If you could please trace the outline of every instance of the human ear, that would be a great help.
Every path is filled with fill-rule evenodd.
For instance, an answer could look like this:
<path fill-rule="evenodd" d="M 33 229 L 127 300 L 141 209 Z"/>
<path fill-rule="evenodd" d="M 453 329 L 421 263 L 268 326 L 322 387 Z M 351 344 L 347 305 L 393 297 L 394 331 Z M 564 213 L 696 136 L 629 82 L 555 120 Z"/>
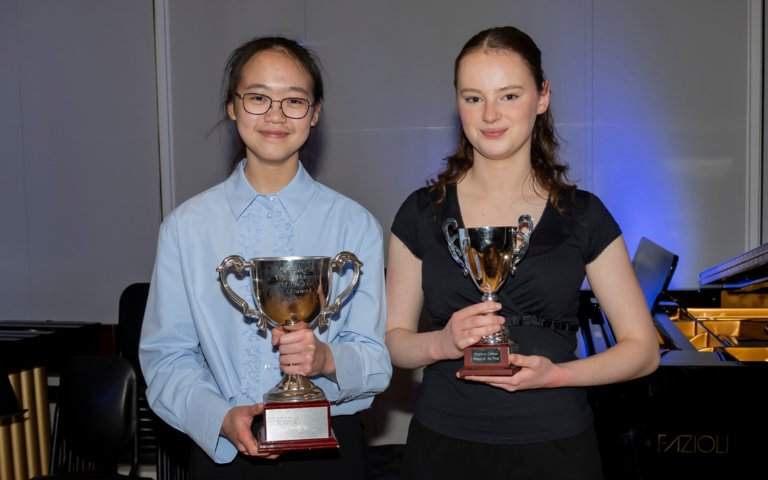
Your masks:
<path fill-rule="evenodd" d="M 539 94 L 537 114 L 541 114 L 547 111 L 549 107 L 551 90 L 549 80 L 543 81 L 541 90 Z"/>
<path fill-rule="evenodd" d="M 234 103 L 230 101 L 230 102 L 227 103 L 227 115 L 229 119 L 230 120 L 234 121 L 236 120 L 236 116 L 234 110 Z"/>
<path fill-rule="evenodd" d="M 312 127 L 316 126 L 317 123 L 319 119 L 319 116 L 322 105 L 321 103 L 316 103 L 313 109 L 312 117 L 310 122 L 310 126 Z"/>

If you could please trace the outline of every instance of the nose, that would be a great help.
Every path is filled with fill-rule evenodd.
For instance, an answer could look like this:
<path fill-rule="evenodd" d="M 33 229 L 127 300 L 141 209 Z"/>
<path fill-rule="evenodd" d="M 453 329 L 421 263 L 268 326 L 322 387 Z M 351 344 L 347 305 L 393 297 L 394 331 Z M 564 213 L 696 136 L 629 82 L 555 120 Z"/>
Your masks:
<path fill-rule="evenodd" d="M 287 118 L 282 110 L 282 100 L 271 100 L 270 106 L 265 115 L 265 120 L 278 123 L 284 123 L 287 119 Z"/>
<path fill-rule="evenodd" d="M 499 119 L 500 116 L 499 111 L 495 103 L 496 102 L 489 101 L 485 103 L 483 111 L 483 120 L 488 123 L 492 123 Z"/>

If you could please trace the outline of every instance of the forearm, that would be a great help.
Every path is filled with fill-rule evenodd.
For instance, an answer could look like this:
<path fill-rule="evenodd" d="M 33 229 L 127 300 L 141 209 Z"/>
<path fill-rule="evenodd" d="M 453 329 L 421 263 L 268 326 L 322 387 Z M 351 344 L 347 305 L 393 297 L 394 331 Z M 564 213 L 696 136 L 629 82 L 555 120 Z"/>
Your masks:
<path fill-rule="evenodd" d="M 402 328 L 396 328 L 387 332 L 386 337 L 386 342 L 389 349 L 393 365 L 400 368 L 419 368 L 450 357 L 444 354 L 440 346 L 439 338 L 440 332 L 437 331 L 418 333 Z"/>
<path fill-rule="evenodd" d="M 600 385 L 631 380 L 650 374 L 657 368 L 659 361 L 659 351 L 657 343 L 652 343 L 639 339 L 634 338 L 621 341 L 605 351 L 586 358 L 560 364 L 561 374 L 556 386 L 585 386 Z"/>

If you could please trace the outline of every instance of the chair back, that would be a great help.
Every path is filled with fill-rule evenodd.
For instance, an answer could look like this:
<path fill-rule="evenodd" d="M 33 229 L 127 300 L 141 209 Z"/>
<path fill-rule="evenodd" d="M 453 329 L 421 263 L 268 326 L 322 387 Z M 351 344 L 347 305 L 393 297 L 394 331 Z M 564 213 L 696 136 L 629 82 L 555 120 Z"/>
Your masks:
<path fill-rule="evenodd" d="M 187 468 L 191 443 L 189 437 L 166 424 L 150 409 L 146 396 L 146 383 L 142 374 L 139 359 L 139 345 L 142 325 L 151 283 L 140 282 L 128 285 L 122 292 L 119 301 L 117 344 L 120 355 L 130 361 L 134 368 L 137 376 L 138 427 L 137 434 L 139 463 L 154 463 L 157 467 L 157 480 L 187 480 Z"/>
<path fill-rule="evenodd" d="M 145 383 L 141 370 L 138 355 L 141 330 L 150 284 L 145 281 L 128 285 L 121 294 L 119 300 L 117 334 L 117 345 L 119 354 L 129 360 L 135 369 L 139 385 L 144 387 Z"/>
<path fill-rule="evenodd" d="M 135 372 L 129 361 L 119 356 L 93 355 L 71 357 L 63 367 L 60 380 L 60 388 L 55 417 L 51 474 L 81 472 L 116 472 L 119 463 L 130 463 L 132 474 L 137 468 L 136 436 L 137 430 L 137 384 Z"/>

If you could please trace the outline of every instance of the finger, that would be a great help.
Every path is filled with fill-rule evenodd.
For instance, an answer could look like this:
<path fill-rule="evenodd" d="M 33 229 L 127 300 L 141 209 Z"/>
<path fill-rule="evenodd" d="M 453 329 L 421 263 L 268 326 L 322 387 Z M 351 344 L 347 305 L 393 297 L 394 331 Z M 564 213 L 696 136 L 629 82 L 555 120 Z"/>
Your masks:
<path fill-rule="evenodd" d="M 485 301 L 470 306 L 465 308 L 465 312 L 470 316 L 479 315 L 487 315 L 499 311 L 502 307 L 499 302 L 491 301 Z"/>
<path fill-rule="evenodd" d="M 520 354 L 510 353 L 508 357 L 509 364 L 522 367 L 529 365 L 528 357 Z"/>
<path fill-rule="evenodd" d="M 294 343 L 288 343 L 282 342 L 280 345 L 278 350 L 281 355 L 304 355 L 311 356 L 316 349 L 317 348 L 314 342 L 310 341 L 302 341 Z"/>
<path fill-rule="evenodd" d="M 285 336 L 285 332 L 279 327 L 271 329 L 272 334 L 271 339 L 272 346 L 277 346 L 280 342 L 281 337 Z"/>
<path fill-rule="evenodd" d="M 517 387 L 515 382 L 514 384 L 510 379 L 512 377 L 502 376 L 467 376 L 463 378 L 468 381 L 479 383 L 484 383 L 494 387 L 499 388 L 510 391 L 514 391 Z"/>
<path fill-rule="evenodd" d="M 253 456 L 256 456 L 264 459 L 273 460 L 277 459 L 280 455 L 281 452 L 273 453 L 275 452 L 269 452 L 257 451 L 257 453 Z"/>
<path fill-rule="evenodd" d="M 253 435 L 247 435 L 251 438 L 247 438 L 245 435 L 241 437 L 240 448 L 237 449 L 243 454 L 249 456 L 254 456 L 259 454 L 258 449 L 258 443 Z"/>
<path fill-rule="evenodd" d="M 497 326 L 503 325 L 506 321 L 504 317 L 497 315 L 492 312 L 488 314 L 481 314 L 470 317 L 470 321 L 472 326 L 488 326 L 492 325 Z"/>
<path fill-rule="evenodd" d="M 500 323 L 493 323 L 491 324 L 486 324 L 472 327 L 466 331 L 467 335 L 474 337 L 480 336 L 484 336 L 499 332 L 502 327 Z"/>

